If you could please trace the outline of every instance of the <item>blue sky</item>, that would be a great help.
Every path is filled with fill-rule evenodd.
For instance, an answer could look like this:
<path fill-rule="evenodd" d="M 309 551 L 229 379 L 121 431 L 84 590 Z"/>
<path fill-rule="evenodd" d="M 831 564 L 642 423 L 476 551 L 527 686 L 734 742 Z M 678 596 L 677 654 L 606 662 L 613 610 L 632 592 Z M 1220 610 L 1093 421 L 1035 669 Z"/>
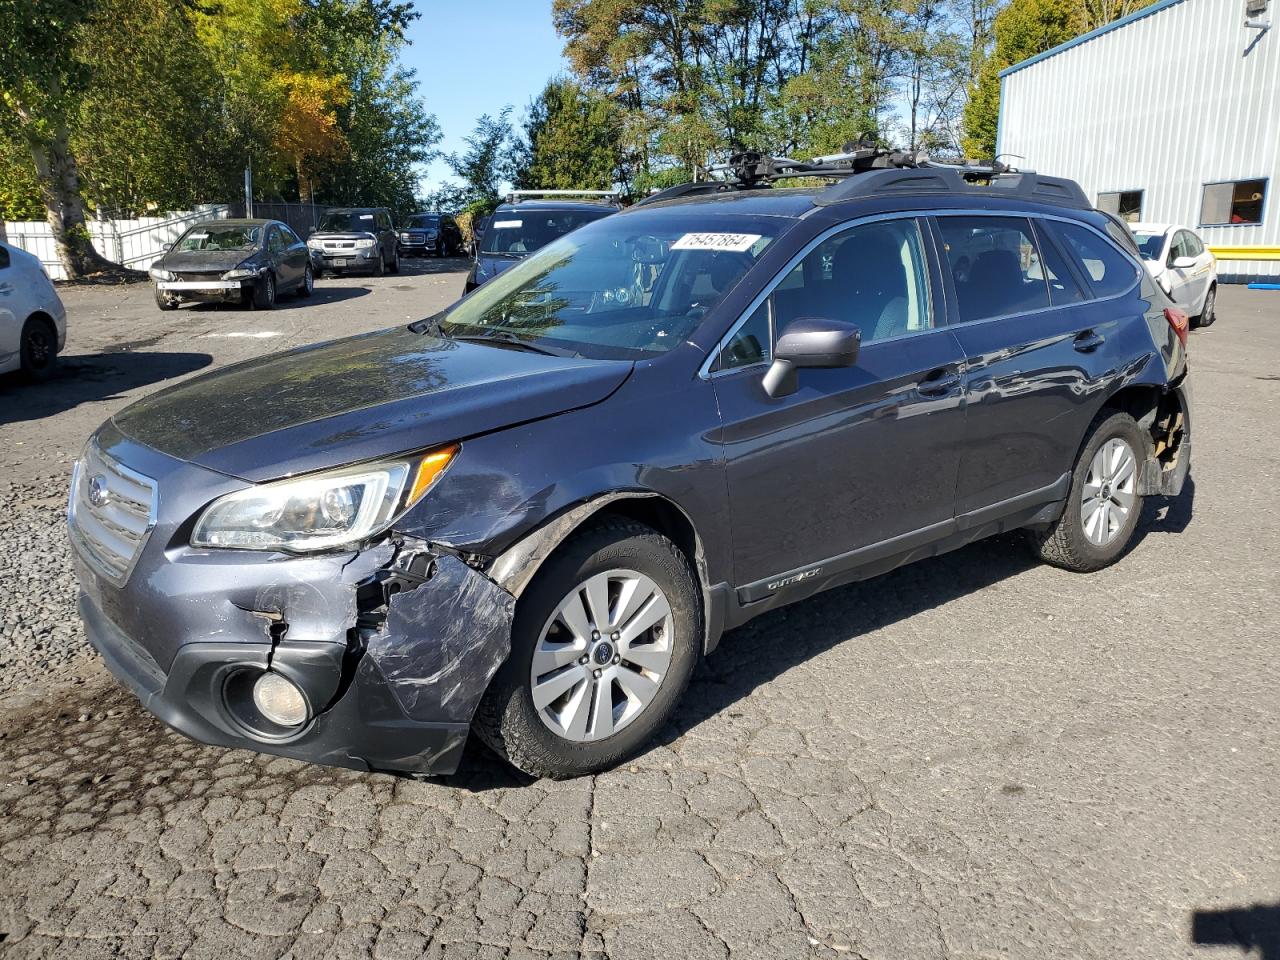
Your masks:
<path fill-rule="evenodd" d="M 555 34 L 551 19 L 551 0 L 417 0 L 415 6 L 422 15 L 409 29 L 410 46 L 402 52 L 404 62 L 417 71 L 427 109 L 436 116 L 443 134 L 441 148 L 445 153 L 463 150 L 462 138 L 471 132 L 477 117 L 483 113 L 496 114 L 505 104 L 513 105 L 513 120 L 519 122 L 530 100 L 540 91 L 549 77 L 564 70 L 561 39 Z M 453 178 L 445 164 L 438 160 L 426 168 L 423 192 Z"/>

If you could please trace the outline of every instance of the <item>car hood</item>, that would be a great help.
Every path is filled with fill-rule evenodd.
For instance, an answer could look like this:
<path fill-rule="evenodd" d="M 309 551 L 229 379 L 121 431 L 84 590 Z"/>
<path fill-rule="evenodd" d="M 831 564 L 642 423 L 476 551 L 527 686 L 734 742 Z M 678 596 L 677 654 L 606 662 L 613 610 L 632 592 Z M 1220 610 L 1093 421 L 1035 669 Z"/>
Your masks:
<path fill-rule="evenodd" d="M 376 237 L 376 233 L 372 231 L 365 231 L 323 232 L 317 231 L 310 234 L 308 240 L 346 240 L 367 239 L 370 237 Z"/>
<path fill-rule="evenodd" d="M 560 358 L 509 348 L 441 339 L 402 327 L 320 344 L 230 366 L 151 395 L 117 413 L 112 420 L 122 433 L 166 454 L 254 482 L 434 446 L 597 403 L 621 386 L 633 367 L 629 362 Z"/>
<path fill-rule="evenodd" d="M 174 272 L 199 272 L 226 271 L 234 268 L 244 261 L 257 255 L 257 250 L 200 250 L 196 251 L 170 252 L 164 255 L 155 266 Z"/>

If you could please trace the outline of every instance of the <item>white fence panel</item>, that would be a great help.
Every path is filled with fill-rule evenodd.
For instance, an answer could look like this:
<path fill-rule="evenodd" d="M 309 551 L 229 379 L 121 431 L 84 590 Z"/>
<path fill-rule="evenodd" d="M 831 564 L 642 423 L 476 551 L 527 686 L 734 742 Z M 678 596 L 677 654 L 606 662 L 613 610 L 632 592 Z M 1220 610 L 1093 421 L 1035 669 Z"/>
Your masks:
<path fill-rule="evenodd" d="M 89 221 L 87 225 L 95 249 L 108 260 L 136 270 L 145 270 L 162 255 L 165 246 L 176 241 L 189 226 L 202 220 L 227 218 L 231 211 L 230 205 L 221 204 L 202 204 L 189 211 L 171 213 L 164 216 L 100 221 Z M 38 257 L 52 279 L 66 279 L 66 273 L 60 261 L 52 232 L 47 223 L 40 221 L 15 221 L 4 223 L 4 232 L 8 242 Z"/>

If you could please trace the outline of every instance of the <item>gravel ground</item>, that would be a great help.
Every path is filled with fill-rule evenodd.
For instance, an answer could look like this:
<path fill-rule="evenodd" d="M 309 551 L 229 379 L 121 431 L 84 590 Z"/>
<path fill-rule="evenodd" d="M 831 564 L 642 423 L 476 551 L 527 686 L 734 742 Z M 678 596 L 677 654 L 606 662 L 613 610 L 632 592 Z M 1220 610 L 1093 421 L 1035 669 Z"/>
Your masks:
<path fill-rule="evenodd" d="M 70 550 L 65 529 L 66 477 L 58 477 L 39 482 L 0 485 L 0 553 L 8 559 L 0 568 L 0 596 L 5 600 L 0 615 L 0 698 L 39 684 L 74 681 L 97 673 L 96 660 L 87 646 L 76 610 L 77 585 L 70 564 Z"/>
<path fill-rule="evenodd" d="M 564 783 L 525 782 L 473 744 L 457 776 L 430 782 L 336 770 L 192 743 L 168 731 L 87 660 L 60 661 L 55 670 L 87 671 L 79 687 L 49 682 L 40 696 L 0 701 L 0 952 L 9 957 L 636 958 L 940 960 L 1206 960 L 1280 957 L 1280 672 L 1274 650 L 1280 607 L 1280 442 L 1280 297 L 1224 290 L 1218 326 L 1192 336 L 1197 428 L 1194 480 L 1177 500 L 1148 502 L 1134 548 L 1112 569 L 1082 577 L 1035 564 L 1011 537 L 990 540 L 769 614 L 726 636 L 654 747 L 621 769 Z M 48 610 L 68 601 L 60 570 L 62 473 L 56 450 L 84 439 L 62 414 L 20 422 L 21 469 L 46 482 L 12 484 L 0 544 L 51 559 L 4 573 L 5 623 L 34 648 Z M 97 420 L 122 399 L 96 400 Z"/>

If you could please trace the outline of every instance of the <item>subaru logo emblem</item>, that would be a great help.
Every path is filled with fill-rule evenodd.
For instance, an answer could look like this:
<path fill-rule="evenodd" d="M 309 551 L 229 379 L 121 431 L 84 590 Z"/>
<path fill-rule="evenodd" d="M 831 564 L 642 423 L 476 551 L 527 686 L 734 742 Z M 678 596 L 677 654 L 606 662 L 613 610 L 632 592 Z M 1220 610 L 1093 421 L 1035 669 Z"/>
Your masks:
<path fill-rule="evenodd" d="M 105 477 L 99 474 L 92 477 L 89 481 L 87 489 L 87 498 L 89 503 L 95 507 L 101 507 L 105 505 L 109 498 L 109 493 L 106 482 Z"/>

